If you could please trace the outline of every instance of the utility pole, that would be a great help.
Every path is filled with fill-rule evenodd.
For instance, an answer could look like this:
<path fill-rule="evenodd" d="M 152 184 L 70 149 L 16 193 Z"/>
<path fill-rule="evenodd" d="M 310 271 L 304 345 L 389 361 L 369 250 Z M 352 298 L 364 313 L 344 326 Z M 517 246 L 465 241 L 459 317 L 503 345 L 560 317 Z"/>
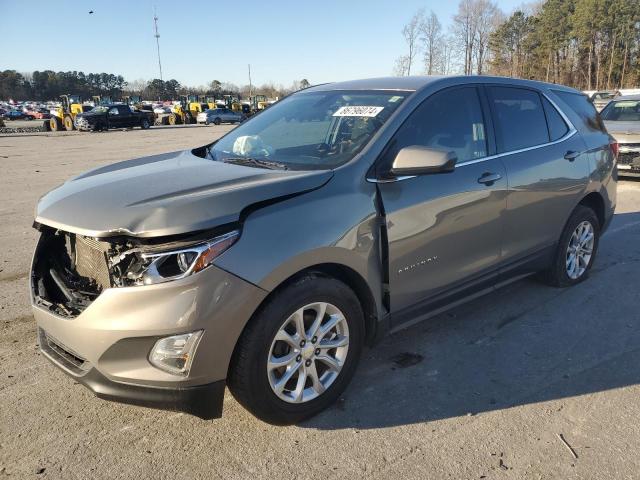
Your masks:
<path fill-rule="evenodd" d="M 251 70 L 251 66 L 252 65 L 248 64 L 249 83 L 249 97 L 250 103 L 252 100 L 252 89 Z"/>
<path fill-rule="evenodd" d="M 158 29 L 158 25 L 157 21 L 158 21 L 157 13 L 154 7 L 154 20 L 155 34 L 154 36 L 156 40 L 158 59 L 159 70 L 160 78 L 161 82 L 163 79 L 161 63 L 160 55 L 159 40 L 160 37 Z"/>

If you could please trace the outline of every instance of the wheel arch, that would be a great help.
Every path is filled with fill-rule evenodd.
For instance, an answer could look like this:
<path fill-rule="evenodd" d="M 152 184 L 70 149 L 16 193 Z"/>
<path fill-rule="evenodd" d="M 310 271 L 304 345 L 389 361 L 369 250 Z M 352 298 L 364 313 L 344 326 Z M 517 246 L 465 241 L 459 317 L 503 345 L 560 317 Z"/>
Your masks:
<path fill-rule="evenodd" d="M 244 332 L 259 314 L 270 299 L 291 284 L 304 276 L 319 276 L 336 279 L 346 284 L 356 295 L 363 311 L 365 332 L 365 344 L 372 345 L 378 337 L 380 328 L 374 295 L 366 281 L 357 271 L 343 264 L 335 263 L 319 263 L 305 268 L 282 280 L 260 303 L 244 326 L 234 346 L 228 368 L 233 364 L 239 342 Z"/>
<path fill-rule="evenodd" d="M 593 191 L 584 196 L 578 204 L 589 208 L 593 210 L 597 217 L 600 224 L 600 228 L 603 228 L 606 222 L 605 203 L 604 199 L 600 193 Z"/>

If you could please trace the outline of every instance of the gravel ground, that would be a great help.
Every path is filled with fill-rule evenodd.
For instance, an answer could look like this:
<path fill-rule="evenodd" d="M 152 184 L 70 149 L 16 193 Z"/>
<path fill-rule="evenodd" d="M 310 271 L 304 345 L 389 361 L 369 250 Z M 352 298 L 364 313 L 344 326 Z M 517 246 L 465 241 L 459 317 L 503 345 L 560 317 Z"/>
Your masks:
<path fill-rule="evenodd" d="M 223 419 L 205 422 L 191 416 L 122 405 L 99 400 L 40 356 L 36 348 L 35 327 L 28 304 L 27 275 L 36 233 L 31 227 L 34 205 L 42 194 L 81 171 L 114 161 L 199 145 L 230 128 L 223 126 L 83 134 L 0 137 L 0 221 L 0 429 L 0 477 L 74 479 L 166 478 L 189 479 L 297 478 L 440 479 L 640 479 L 639 457 L 640 331 L 638 266 L 640 261 L 640 182 L 621 181 L 616 218 L 603 241 L 591 279 L 572 289 L 556 290 L 527 279 L 390 337 L 365 354 L 356 377 L 338 404 L 303 425 L 283 428 L 271 427 L 251 417 L 227 394 Z"/>

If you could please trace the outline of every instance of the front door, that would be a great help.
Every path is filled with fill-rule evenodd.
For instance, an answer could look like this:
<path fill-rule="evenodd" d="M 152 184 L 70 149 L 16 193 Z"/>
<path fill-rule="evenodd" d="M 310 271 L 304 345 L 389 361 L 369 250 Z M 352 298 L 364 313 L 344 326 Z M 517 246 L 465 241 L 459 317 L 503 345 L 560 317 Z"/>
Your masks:
<path fill-rule="evenodd" d="M 497 278 L 497 268 L 500 261 L 507 193 L 507 177 L 502 161 L 498 158 L 491 158 L 484 113 L 477 88 L 472 85 L 438 92 L 423 102 L 399 129 L 381 163 L 385 165 L 390 164 L 400 148 L 416 145 L 446 149 L 456 153 L 458 161 L 454 172 L 416 176 L 378 184 L 385 212 L 387 229 L 390 303 L 393 318 L 402 322 L 404 313 L 456 291 L 463 293 L 472 288 L 491 287 Z"/>

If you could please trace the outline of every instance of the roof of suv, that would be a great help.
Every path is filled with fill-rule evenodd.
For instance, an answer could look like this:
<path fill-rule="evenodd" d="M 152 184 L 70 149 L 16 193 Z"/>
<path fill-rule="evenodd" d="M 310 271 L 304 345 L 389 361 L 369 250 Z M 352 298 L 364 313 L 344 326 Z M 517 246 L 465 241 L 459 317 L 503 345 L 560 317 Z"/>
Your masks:
<path fill-rule="evenodd" d="M 535 81 L 495 76 L 477 76 L 419 76 L 385 77 L 356 80 L 323 84 L 311 87 L 304 91 L 348 90 L 384 90 L 407 91 L 416 91 L 436 82 L 445 81 L 453 83 L 457 80 L 463 80 L 468 81 L 472 78 L 474 82 L 481 83 L 491 83 L 493 82 L 516 85 L 542 87 L 552 88 L 577 93 L 581 93 L 576 90 L 561 85 Z"/>

